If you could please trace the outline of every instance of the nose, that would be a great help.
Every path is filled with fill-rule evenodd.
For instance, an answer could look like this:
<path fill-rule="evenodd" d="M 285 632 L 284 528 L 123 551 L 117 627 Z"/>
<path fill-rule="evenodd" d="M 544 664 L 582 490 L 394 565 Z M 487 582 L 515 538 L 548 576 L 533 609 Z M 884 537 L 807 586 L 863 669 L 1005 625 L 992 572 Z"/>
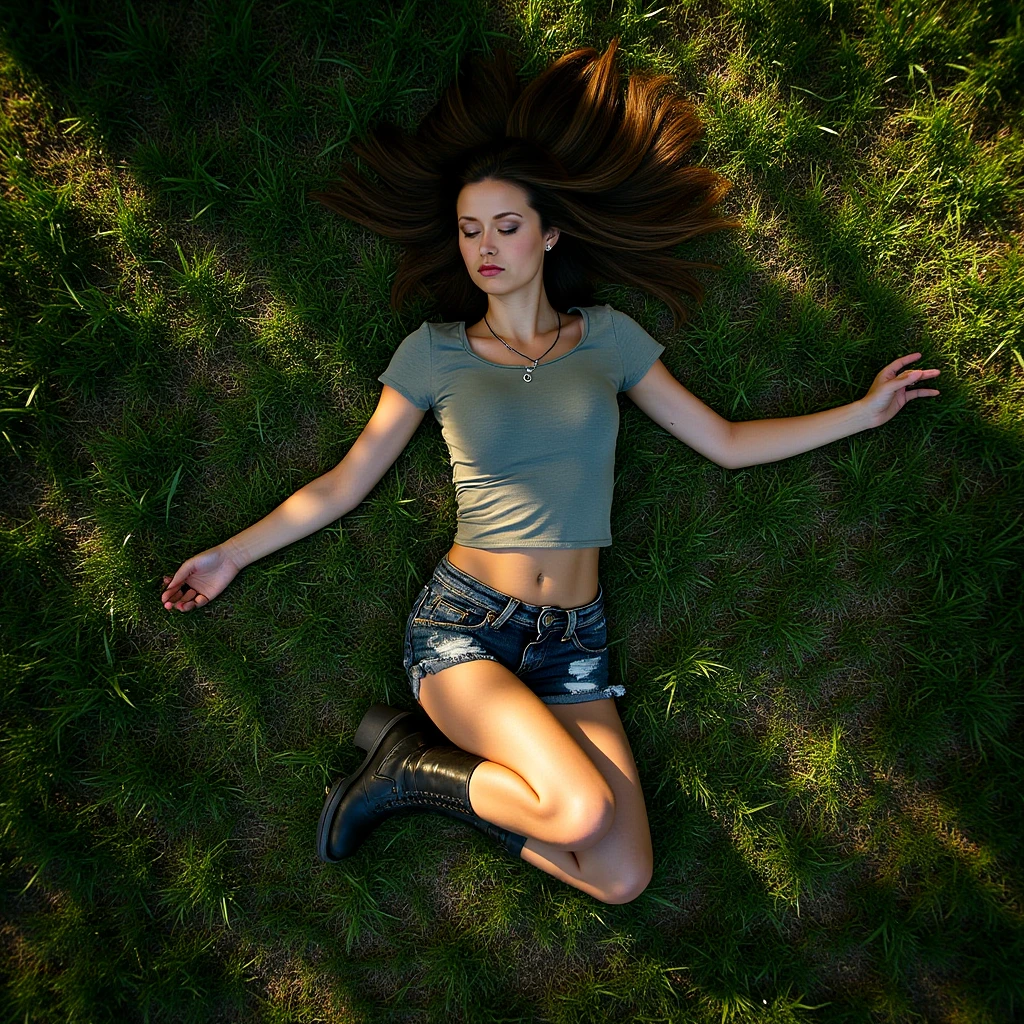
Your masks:
<path fill-rule="evenodd" d="M 493 255 L 496 251 L 496 246 L 491 238 L 486 237 L 483 235 L 481 236 L 480 251 L 481 255 Z"/>

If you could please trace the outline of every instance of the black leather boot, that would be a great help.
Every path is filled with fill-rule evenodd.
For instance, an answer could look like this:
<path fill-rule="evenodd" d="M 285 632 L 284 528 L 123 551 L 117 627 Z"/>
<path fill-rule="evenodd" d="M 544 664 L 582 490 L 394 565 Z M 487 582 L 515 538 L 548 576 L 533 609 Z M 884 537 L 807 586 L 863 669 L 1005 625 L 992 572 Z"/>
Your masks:
<path fill-rule="evenodd" d="M 394 814 L 434 811 L 474 826 L 497 841 L 517 858 L 527 837 L 503 829 L 478 817 L 472 810 L 468 795 L 470 777 L 478 764 L 486 759 L 452 745 L 423 712 L 400 711 L 385 704 L 374 704 L 363 716 L 353 743 L 368 754 L 355 774 L 337 781 L 329 791 L 320 818 L 317 836 L 317 854 L 322 861 L 335 862 L 353 854 L 381 821 Z"/>

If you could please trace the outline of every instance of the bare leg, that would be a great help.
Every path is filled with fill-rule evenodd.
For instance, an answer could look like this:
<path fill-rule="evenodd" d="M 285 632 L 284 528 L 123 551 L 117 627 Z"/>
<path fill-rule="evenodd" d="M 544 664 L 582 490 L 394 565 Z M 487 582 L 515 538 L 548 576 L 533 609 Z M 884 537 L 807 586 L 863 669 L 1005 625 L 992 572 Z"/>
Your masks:
<path fill-rule="evenodd" d="M 525 861 L 606 902 L 625 902 L 643 889 L 650 877 L 650 837 L 636 767 L 612 699 L 576 705 L 546 705 L 512 673 L 495 662 L 479 660 L 423 677 L 419 700 L 430 717 L 454 744 L 488 759 L 476 768 L 470 782 L 470 802 L 479 817 L 529 837 L 521 855 Z"/>
<path fill-rule="evenodd" d="M 613 825 L 597 844 L 573 852 L 574 864 L 565 864 L 561 850 L 554 850 L 540 840 L 529 837 L 522 851 L 523 860 L 607 903 L 624 903 L 636 898 L 649 884 L 653 870 L 653 853 L 647 813 L 634 758 L 613 698 L 589 702 L 550 706 L 552 711 L 591 758 L 614 790 L 616 809 Z"/>
<path fill-rule="evenodd" d="M 431 719 L 455 745 L 489 759 L 481 763 L 471 776 L 469 798 L 475 814 L 514 832 L 535 837 L 564 850 L 586 847 L 599 840 L 612 824 L 615 798 L 603 776 L 546 705 L 512 673 L 496 662 L 481 660 L 454 666 L 421 680 L 420 702 Z"/>

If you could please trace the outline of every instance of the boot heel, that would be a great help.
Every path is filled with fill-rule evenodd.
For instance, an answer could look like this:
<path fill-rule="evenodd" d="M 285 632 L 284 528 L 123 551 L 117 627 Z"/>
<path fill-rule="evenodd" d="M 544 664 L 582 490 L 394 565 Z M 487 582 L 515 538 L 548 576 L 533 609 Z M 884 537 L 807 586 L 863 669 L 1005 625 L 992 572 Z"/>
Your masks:
<path fill-rule="evenodd" d="M 381 736 L 397 721 L 411 712 L 398 710 L 385 704 L 378 703 L 371 706 L 364 715 L 356 731 L 353 742 L 355 746 L 366 752 L 370 752 Z"/>
<path fill-rule="evenodd" d="M 378 703 L 371 706 L 364 715 L 356 731 L 353 741 L 354 745 L 366 752 L 366 756 L 357 770 L 351 775 L 337 780 L 328 792 L 320 817 L 317 830 L 317 851 L 319 859 L 325 862 L 335 862 L 338 858 L 330 856 L 328 849 L 330 825 L 339 805 L 349 790 L 359 779 L 366 768 L 373 759 L 387 732 L 394 724 L 413 713 L 399 710 L 385 704 Z"/>

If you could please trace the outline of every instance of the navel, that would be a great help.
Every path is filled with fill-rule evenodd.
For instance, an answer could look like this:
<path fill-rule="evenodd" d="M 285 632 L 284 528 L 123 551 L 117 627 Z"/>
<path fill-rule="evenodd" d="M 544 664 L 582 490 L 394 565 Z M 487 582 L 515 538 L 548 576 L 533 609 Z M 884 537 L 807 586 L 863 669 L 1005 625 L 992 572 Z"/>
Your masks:
<path fill-rule="evenodd" d="M 542 572 L 537 574 L 537 583 L 539 584 L 543 582 L 544 577 Z"/>

